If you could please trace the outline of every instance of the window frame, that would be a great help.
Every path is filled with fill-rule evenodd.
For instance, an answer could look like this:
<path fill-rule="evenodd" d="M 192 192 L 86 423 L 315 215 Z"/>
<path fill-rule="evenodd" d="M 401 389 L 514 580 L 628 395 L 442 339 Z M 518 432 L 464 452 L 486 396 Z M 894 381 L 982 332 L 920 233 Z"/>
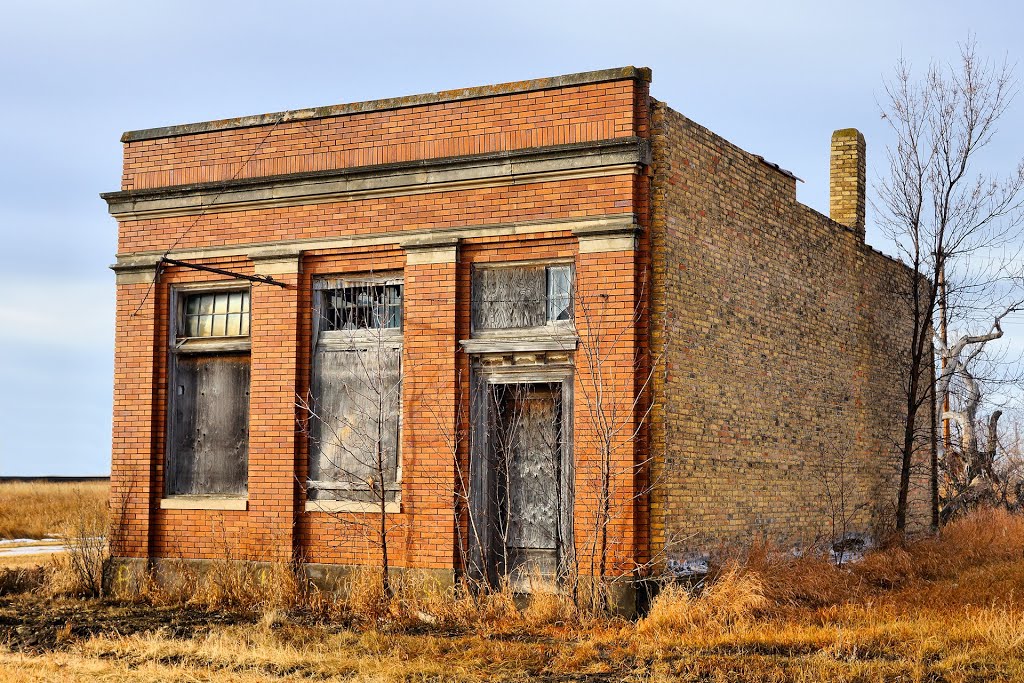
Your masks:
<path fill-rule="evenodd" d="M 171 309 L 174 313 L 169 327 L 170 347 L 173 353 L 204 353 L 238 351 L 251 351 L 252 317 L 252 284 L 244 280 L 230 280 L 204 283 L 187 283 L 171 285 Z M 185 330 L 185 307 L 188 296 L 222 292 L 245 291 L 249 296 L 249 334 L 236 336 L 202 337 L 178 337 L 178 330 Z"/>
<path fill-rule="evenodd" d="M 397 425 L 395 481 L 388 485 L 387 491 L 394 491 L 394 500 L 385 502 L 385 514 L 399 513 L 401 509 L 403 475 L 404 385 L 404 371 L 402 365 L 404 350 L 405 300 L 404 275 L 403 271 L 388 271 L 383 273 L 365 274 L 313 274 L 312 279 L 312 302 L 311 357 L 309 382 L 311 398 L 316 374 L 319 348 L 325 351 L 357 351 L 361 349 L 384 348 L 399 351 L 399 411 Z M 364 328 L 333 330 L 322 330 L 324 292 L 358 285 L 401 285 L 401 325 L 396 328 Z M 310 490 L 331 490 L 335 491 L 356 490 L 344 483 L 312 479 L 312 457 L 316 449 L 311 434 L 307 439 L 307 475 L 305 479 L 305 512 L 379 512 L 380 506 L 376 501 L 316 499 L 309 497 Z"/>
<path fill-rule="evenodd" d="M 251 386 L 251 346 L 253 302 L 252 297 L 252 282 L 240 279 L 216 281 L 179 283 L 172 284 L 169 289 L 168 342 L 165 401 L 165 443 L 163 451 L 163 481 L 161 489 L 160 509 L 169 509 L 246 510 L 248 506 L 248 453 L 245 477 L 245 494 L 222 494 L 218 493 L 192 494 L 171 493 L 170 488 L 172 482 L 169 473 L 174 443 L 174 425 L 173 412 L 176 393 L 173 389 L 177 383 L 177 356 L 192 354 L 250 354 L 250 390 Z M 243 336 L 219 337 L 179 337 L 177 333 L 185 328 L 185 303 L 189 296 L 207 293 L 221 293 L 244 290 L 249 296 L 249 334 Z M 250 404 L 247 417 L 251 425 L 251 408 Z M 249 446 L 247 429 L 247 451 Z"/>
<path fill-rule="evenodd" d="M 402 273 L 390 273 L 364 276 L 352 275 L 313 276 L 313 353 L 319 344 L 332 348 L 344 348 L 360 343 L 376 342 L 382 338 L 401 344 L 404 336 L 405 314 L 404 277 Z M 377 328 L 363 328 L 332 330 L 321 330 L 321 321 L 325 319 L 323 312 L 324 308 L 323 301 L 324 292 L 352 286 L 367 285 L 374 286 L 395 284 L 402 286 L 401 311 L 401 325 L 396 328 L 383 327 Z"/>

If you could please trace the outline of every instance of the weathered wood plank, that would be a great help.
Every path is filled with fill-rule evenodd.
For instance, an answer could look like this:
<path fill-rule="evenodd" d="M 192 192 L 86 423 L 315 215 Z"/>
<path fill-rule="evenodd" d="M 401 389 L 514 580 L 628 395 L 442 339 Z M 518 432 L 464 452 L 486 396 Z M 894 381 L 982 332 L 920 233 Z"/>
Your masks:
<path fill-rule="evenodd" d="M 247 492 L 248 428 L 250 369 L 249 355 L 245 354 L 219 354 L 215 355 L 176 355 L 175 364 L 172 409 L 171 448 L 169 453 L 167 494 L 172 495 L 239 495 Z"/>
<path fill-rule="evenodd" d="M 382 478 L 386 500 L 394 500 L 397 493 L 398 450 L 401 407 L 401 349 L 390 345 L 376 345 L 365 348 L 317 347 L 313 377 L 313 397 L 315 417 L 311 421 L 311 480 L 332 483 L 328 486 L 311 490 L 310 497 L 315 500 L 346 500 L 374 502 L 379 500 Z"/>
<path fill-rule="evenodd" d="M 542 265 L 475 269 L 473 273 L 472 292 L 472 321 L 474 330 L 526 328 L 544 326 L 547 320 L 546 287 L 546 268 Z"/>

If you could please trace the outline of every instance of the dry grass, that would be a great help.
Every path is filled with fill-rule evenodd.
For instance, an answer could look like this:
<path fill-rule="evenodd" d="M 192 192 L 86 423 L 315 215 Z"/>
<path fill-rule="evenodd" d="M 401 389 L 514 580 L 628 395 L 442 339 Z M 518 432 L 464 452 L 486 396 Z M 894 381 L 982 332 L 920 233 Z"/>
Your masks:
<path fill-rule="evenodd" d="M 109 487 L 107 482 L 62 483 L 58 482 L 0 482 L 0 539 L 28 538 L 41 539 L 49 535 L 61 534 L 66 527 L 75 523 L 84 515 L 106 514 Z"/>
<path fill-rule="evenodd" d="M 53 559 L 53 553 L 34 553 L 32 554 L 22 554 L 16 555 L 0 556 L 0 573 L 5 569 L 13 569 L 39 566 L 44 565 Z"/>
<path fill-rule="evenodd" d="M 482 597 L 460 588 L 444 589 L 412 574 L 396 582 L 396 598 L 382 605 L 373 573 L 354 575 L 351 598 L 341 600 L 312 592 L 291 578 L 287 565 L 234 565 L 239 574 L 186 578 L 181 585 L 147 599 L 263 612 L 247 625 L 215 625 L 186 638 L 159 631 L 122 636 L 107 632 L 76 638 L 70 626 L 59 649 L 41 655 L 0 651 L 0 680 L 178 680 L 251 682 L 273 680 L 375 681 L 507 681 L 592 679 L 646 681 L 942 681 L 952 683 L 1024 680 L 1024 519 L 997 512 L 984 512 L 950 526 L 941 537 L 870 554 L 864 561 L 840 570 L 815 557 L 794 558 L 762 548 L 724 565 L 702 591 L 670 586 L 658 596 L 648 617 L 636 623 L 586 616 L 558 595 L 542 594 L 524 610 L 517 609 L 510 590 Z M 0 624 L 19 608 L 4 613 L 0 604 Z"/>

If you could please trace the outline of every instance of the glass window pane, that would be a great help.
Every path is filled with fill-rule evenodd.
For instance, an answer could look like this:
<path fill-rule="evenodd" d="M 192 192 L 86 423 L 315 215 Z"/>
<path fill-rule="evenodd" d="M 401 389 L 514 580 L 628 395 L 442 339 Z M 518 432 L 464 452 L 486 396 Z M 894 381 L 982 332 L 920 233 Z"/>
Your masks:
<path fill-rule="evenodd" d="M 547 317 L 548 321 L 570 320 L 572 316 L 571 305 L 571 266 L 552 266 L 547 269 L 548 285 L 547 289 L 548 307 Z"/>
<path fill-rule="evenodd" d="M 402 284 L 386 284 L 360 283 L 341 286 L 335 289 L 321 290 L 321 316 L 320 331 L 396 328 L 401 328 Z"/>
<path fill-rule="evenodd" d="M 249 335 L 249 293 L 245 291 L 206 293 L 189 295 L 185 297 L 183 322 L 180 336 L 188 338 L 205 337 L 242 336 Z"/>

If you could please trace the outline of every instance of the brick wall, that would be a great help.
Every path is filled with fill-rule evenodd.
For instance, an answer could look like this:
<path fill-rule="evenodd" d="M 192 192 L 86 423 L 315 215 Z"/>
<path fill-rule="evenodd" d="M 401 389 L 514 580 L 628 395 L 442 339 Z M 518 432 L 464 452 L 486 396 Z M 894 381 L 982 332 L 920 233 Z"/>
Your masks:
<path fill-rule="evenodd" d="M 187 135 L 125 142 L 122 190 L 139 189 L 344 168 L 610 139 L 636 135 L 634 122 L 635 86 L 631 79 L 457 101 Z M 514 90 L 518 84 L 509 84 L 507 89 Z"/>
<path fill-rule="evenodd" d="M 248 510 L 160 509 L 164 481 L 170 288 L 178 284 L 223 281 L 223 276 L 176 267 L 165 268 L 157 285 L 119 283 L 113 488 L 131 493 L 127 533 L 114 550 L 120 556 L 275 559 L 293 554 L 311 562 L 346 564 L 374 563 L 379 556 L 369 514 L 305 512 L 300 483 L 308 476 L 308 450 L 295 400 L 310 388 L 312 280 L 319 276 L 403 270 L 405 302 L 401 512 L 388 516 L 391 561 L 397 566 L 452 568 L 459 560 L 453 504 L 456 468 L 449 440 L 469 414 L 468 361 L 456 342 L 469 336 L 470 272 L 473 263 L 544 258 L 575 258 L 580 280 L 602 298 L 603 315 L 625 328 L 611 368 L 617 401 L 633 404 L 632 358 L 639 352 L 632 314 L 638 265 L 632 252 L 579 255 L 577 240 L 567 229 L 525 235 L 462 239 L 459 262 L 406 265 L 406 253 L 397 243 L 361 248 L 304 251 L 293 272 L 273 275 L 289 288 L 253 284 Z M 131 190 L 568 143 L 647 135 L 646 82 L 623 80 L 285 123 L 126 142 L 123 189 Z M 119 255 L 234 245 L 272 245 L 282 240 L 335 237 L 631 213 L 646 196 L 643 177 L 627 170 L 610 175 L 579 179 L 557 179 L 448 191 L 119 222 Z M 628 567 L 637 543 L 630 476 L 619 475 L 615 490 L 620 497 L 612 539 L 616 564 Z M 244 256 L 189 259 L 207 265 L 253 275 L 258 265 Z M 585 421 L 577 420 L 579 460 L 584 465 L 594 452 Z M 576 492 L 581 523 L 590 519 L 594 496 L 581 486 Z M 629 474 L 636 453 L 620 444 L 621 472 Z M 455 456 L 466 465 L 466 441 Z"/>
<path fill-rule="evenodd" d="M 658 548 L 669 542 L 676 554 L 709 549 L 723 542 L 812 542 L 832 536 L 826 480 L 836 493 L 840 469 L 853 531 L 868 532 L 892 511 L 898 462 L 892 443 L 901 436 L 902 386 L 899 368 L 909 318 L 894 293 L 905 272 L 899 265 L 865 246 L 859 233 L 831 221 L 795 201 L 795 180 L 658 102 L 653 117 L 652 243 L 654 267 L 652 336 L 654 352 L 665 364 L 656 375 L 653 453 L 656 459 L 653 525 Z M 915 488 L 915 516 L 921 522 L 927 510 L 922 486 Z"/>
<path fill-rule="evenodd" d="M 293 554 L 312 562 L 354 564 L 377 561 L 370 515 L 305 512 L 300 483 L 307 477 L 308 451 L 295 398 L 309 391 L 313 278 L 401 270 L 405 278 L 402 512 L 389 516 L 391 561 L 398 566 L 449 568 L 459 563 L 458 537 L 466 537 L 452 513 L 457 469 L 467 465 L 467 440 L 452 454 L 451 439 L 464 433 L 469 413 L 469 360 L 457 347 L 469 334 L 470 275 L 473 264 L 544 258 L 574 258 L 578 284 L 577 323 L 581 339 L 575 371 L 576 540 L 585 564 L 598 537 L 600 453 L 610 454 L 609 571 L 626 571 L 671 540 L 686 539 L 672 551 L 706 548 L 708 540 L 810 541 L 830 535 L 826 480 L 834 490 L 840 466 L 855 530 L 868 530 L 888 513 L 897 462 L 890 444 L 904 406 L 892 366 L 898 362 L 902 313 L 892 290 L 904 271 L 863 244 L 861 235 L 796 203 L 794 180 L 651 99 L 642 79 L 619 80 L 481 97 L 125 142 L 124 190 L 245 178 L 634 136 L 653 140 L 653 165 L 643 173 L 627 170 L 586 178 L 548 178 L 478 187 L 120 222 L 120 255 L 241 245 L 272 245 L 284 240 L 354 236 L 633 213 L 642 229 L 633 249 L 588 251 L 569 230 L 464 238 L 456 262 L 411 263 L 397 241 L 371 247 L 304 251 L 290 270 L 274 274 L 288 289 L 254 284 L 248 510 L 160 510 L 164 479 L 170 286 L 192 282 L 217 282 L 223 276 L 168 267 L 157 284 L 119 282 L 112 487 L 129 523 L 114 552 L 128 556 L 274 559 Z M 249 275 L 260 266 L 244 256 L 192 259 Z M 608 440 L 596 424 L 593 402 L 598 387 L 617 431 Z M 923 512 L 923 488 L 915 487 L 915 512 Z M 652 420 L 642 419 L 653 399 Z"/>

